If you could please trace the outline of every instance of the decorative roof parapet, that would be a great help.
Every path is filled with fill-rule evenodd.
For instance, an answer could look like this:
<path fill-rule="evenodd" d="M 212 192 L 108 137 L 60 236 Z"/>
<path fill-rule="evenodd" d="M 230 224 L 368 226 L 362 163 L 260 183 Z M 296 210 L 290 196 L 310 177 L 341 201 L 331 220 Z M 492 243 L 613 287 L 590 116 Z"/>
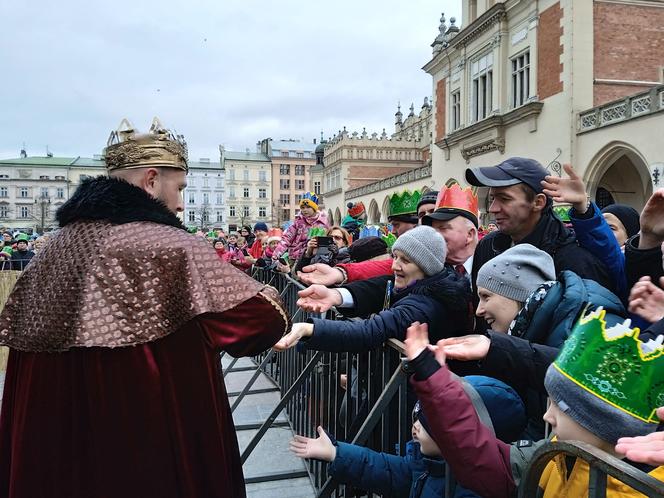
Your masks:
<path fill-rule="evenodd" d="M 432 177 L 432 168 L 430 164 L 422 167 L 414 169 L 385 178 L 379 181 L 368 184 L 345 192 L 344 199 L 347 200 L 359 197 L 376 192 L 384 190 L 392 189 L 399 186 L 426 178 Z"/>

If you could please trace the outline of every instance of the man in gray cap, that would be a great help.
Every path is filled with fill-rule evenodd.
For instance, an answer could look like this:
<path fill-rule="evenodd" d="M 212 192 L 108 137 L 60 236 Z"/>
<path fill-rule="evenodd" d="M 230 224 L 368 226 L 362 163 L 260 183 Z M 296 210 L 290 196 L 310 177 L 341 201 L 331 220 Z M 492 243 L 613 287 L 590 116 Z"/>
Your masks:
<path fill-rule="evenodd" d="M 479 187 L 489 187 L 490 211 L 500 230 L 488 234 L 479 242 L 473 259 L 472 279 L 475 283 L 479 269 L 485 263 L 515 244 L 528 243 L 550 254 L 554 261 L 556 271 L 570 270 L 582 277 L 594 280 L 611 290 L 615 291 L 604 264 L 584 248 L 580 247 L 573 232 L 569 231 L 554 214 L 552 208 L 552 200 L 543 191 L 542 182 L 549 173 L 538 162 L 532 159 L 512 157 L 495 166 L 471 168 L 466 169 L 465 177 L 469 184 Z"/>

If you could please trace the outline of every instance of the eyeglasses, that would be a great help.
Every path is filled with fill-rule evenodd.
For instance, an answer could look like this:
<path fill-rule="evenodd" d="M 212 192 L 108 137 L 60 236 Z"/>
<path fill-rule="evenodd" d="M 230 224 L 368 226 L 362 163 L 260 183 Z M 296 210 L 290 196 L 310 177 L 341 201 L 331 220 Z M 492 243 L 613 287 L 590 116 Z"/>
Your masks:
<path fill-rule="evenodd" d="M 343 236 L 334 235 L 333 237 L 332 235 L 332 239 L 337 240 L 344 240 Z"/>

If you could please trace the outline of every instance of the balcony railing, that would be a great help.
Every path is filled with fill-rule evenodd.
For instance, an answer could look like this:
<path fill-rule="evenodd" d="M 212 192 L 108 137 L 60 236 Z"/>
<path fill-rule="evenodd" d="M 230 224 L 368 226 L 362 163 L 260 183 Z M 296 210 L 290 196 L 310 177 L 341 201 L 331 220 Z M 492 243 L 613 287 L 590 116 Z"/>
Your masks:
<path fill-rule="evenodd" d="M 612 125 L 659 112 L 664 111 L 664 84 L 650 89 L 649 91 L 639 93 L 620 100 L 613 101 L 580 113 L 578 119 L 578 133 L 582 133 Z"/>
<path fill-rule="evenodd" d="M 422 167 L 414 169 L 395 175 L 386 178 L 376 182 L 365 185 L 361 187 L 346 191 L 345 198 L 347 200 L 359 197 L 376 192 L 384 190 L 392 189 L 399 186 L 432 176 L 432 168 L 430 164 Z"/>

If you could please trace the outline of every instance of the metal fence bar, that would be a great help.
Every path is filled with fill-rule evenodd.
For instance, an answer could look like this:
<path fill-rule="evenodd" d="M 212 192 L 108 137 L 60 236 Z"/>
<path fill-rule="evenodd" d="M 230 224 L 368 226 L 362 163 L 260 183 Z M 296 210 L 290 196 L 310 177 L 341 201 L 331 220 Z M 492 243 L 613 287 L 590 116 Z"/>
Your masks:
<path fill-rule="evenodd" d="M 535 453 L 520 485 L 518 493 L 519 498 L 530 498 L 537 495 L 541 476 L 545 468 L 551 459 L 561 454 L 582 459 L 589 464 L 595 483 L 595 493 L 602 492 L 602 485 L 596 486 L 601 476 L 599 472 L 617 479 L 635 490 L 649 497 L 664 497 L 664 483 L 631 465 L 589 444 L 580 442 L 556 442 L 547 443 L 538 449 Z M 605 483 L 604 485 L 604 495 L 597 494 L 589 496 L 605 496 Z"/>
<path fill-rule="evenodd" d="M 265 356 L 260 364 L 256 368 L 254 373 L 242 390 L 236 398 L 231 406 L 231 412 L 234 412 L 237 407 L 244 398 L 254 384 L 258 378 L 263 372 L 262 370 L 267 363 L 271 360 L 275 352 L 272 348 Z"/>

